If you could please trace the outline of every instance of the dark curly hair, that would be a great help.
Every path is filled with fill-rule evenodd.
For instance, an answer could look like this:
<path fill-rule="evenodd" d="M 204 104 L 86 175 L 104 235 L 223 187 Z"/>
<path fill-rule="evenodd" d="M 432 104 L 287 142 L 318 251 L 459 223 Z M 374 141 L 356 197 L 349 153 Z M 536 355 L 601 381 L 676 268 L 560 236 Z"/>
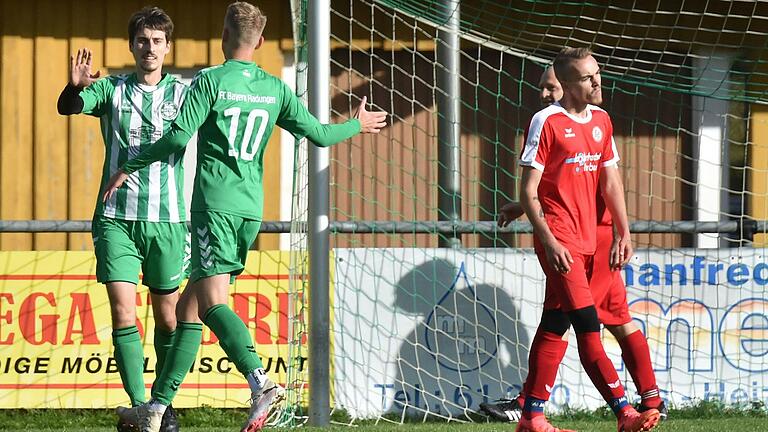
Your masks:
<path fill-rule="evenodd" d="M 132 16 L 129 22 L 128 28 L 129 44 L 132 44 L 136 34 L 140 29 L 145 28 L 162 31 L 165 33 L 166 41 L 171 42 L 174 25 L 171 19 L 164 10 L 158 7 L 152 7 L 148 6 L 143 8 Z"/>

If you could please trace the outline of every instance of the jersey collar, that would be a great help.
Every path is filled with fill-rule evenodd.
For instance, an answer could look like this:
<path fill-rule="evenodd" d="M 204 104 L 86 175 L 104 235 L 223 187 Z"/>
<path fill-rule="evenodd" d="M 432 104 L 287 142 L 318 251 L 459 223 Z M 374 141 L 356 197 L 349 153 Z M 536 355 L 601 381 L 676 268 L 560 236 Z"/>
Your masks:
<path fill-rule="evenodd" d="M 589 123 L 592 119 L 592 110 L 590 105 L 587 105 L 586 110 L 587 115 L 584 117 L 579 117 L 571 114 L 566 111 L 558 101 L 552 104 L 560 108 L 561 112 L 563 113 L 573 121 L 581 124 L 585 124 Z"/>

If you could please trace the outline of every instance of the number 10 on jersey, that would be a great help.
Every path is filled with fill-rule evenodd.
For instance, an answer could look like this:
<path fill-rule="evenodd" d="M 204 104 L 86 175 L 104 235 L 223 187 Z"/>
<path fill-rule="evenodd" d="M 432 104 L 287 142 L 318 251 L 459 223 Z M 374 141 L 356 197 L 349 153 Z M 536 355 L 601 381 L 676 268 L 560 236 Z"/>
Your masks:
<path fill-rule="evenodd" d="M 269 112 L 263 109 L 254 109 L 249 112 L 243 136 L 240 142 L 239 151 L 238 150 L 236 141 L 238 137 L 238 127 L 241 110 L 239 107 L 232 107 L 224 110 L 224 116 L 231 117 L 228 136 L 229 148 L 228 155 L 248 161 L 253 160 L 258 150 L 258 146 L 262 141 L 269 118 Z M 255 136 L 253 132 L 257 118 L 261 119 Z"/>

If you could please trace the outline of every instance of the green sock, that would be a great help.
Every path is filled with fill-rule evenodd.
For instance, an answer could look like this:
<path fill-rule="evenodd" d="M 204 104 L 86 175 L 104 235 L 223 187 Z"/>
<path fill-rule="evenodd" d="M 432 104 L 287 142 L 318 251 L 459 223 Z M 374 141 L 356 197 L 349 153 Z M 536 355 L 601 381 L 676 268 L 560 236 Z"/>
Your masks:
<path fill-rule="evenodd" d="M 202 323 L 180 322 L 179 320 L 172 345 L 168 351 L 165 361 L 166 366 L 161 370 L 153 387 L 152 394 L 153 399 L 165 405 L 170 405 L 186 375 L 194 364 L 202 339 Z"/>
<path fill-rule="evenodd" d="M 165 361 L 168 351 L 171 347 L 173 342 L 173 338 L 175 334 L 175 330 L 168 332 L 155 326 L 154 345 L 157 360 L 156 363 L 156 375 L 158 378 L 165 363 Z"/>
<path fill-rule="evenodd" d="M 227 305 L 220 304 L 212 307 L 207 310 L 203 318 L 204 322 L 217 337 L 222 348 L 225 352 L 230 360 L 235 363 L 238 370 L 246 377 L 252 370 L 263 368 L 262 363 L 255 350 L 253 341 L 247 327 L 243 322 Z"/>
<path fill-rule="evenodd" d="M 136 406 L 145 402 L 145 391 L 143 374 L 144 368 L 144 358 L 143 349 L 138 329 L 135 325 L 129 327 L 113 330 L 112 335 L 114 350 L 114 355 L 124 388 L 130 399 L 132 406 Z"/>

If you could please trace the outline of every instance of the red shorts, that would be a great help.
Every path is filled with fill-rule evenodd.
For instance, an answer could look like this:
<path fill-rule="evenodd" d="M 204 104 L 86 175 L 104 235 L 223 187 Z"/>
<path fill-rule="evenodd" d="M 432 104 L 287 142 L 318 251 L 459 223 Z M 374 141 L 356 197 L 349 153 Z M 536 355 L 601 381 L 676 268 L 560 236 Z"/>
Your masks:
<path fill-rule="evenodd" d="M 620 270 L 611 270 L 610 265 L 610 250 L 613 240 L 613 230 L 611 226 L 600 225 L 597 229 L 597 244 L 596 251 L 593 261 L 593 265 L 590 283 L 591 292 L 597 309 L 599 321 L 605 325 L 622 325 L 632 321 L 628 310 L 626 288 Z"/>
<path fill-rule="evenodd" d="M 559 309 L 568 312 L 594 305 L 597 310 L 599 322 L 605 325 L 624 325 L 632 320 L 628 310 L 626 290 L 620 271 L 610 270 L 610 250 L 613 240 L 613 230 L 611 226 L 600 225 L 597 229 L 597 244 L 595 256 L 584 255 L 571 252 L 574 261 L 571 265 L 571 270 L 566 274 L 562 274 L 556 271 L 550 266 L 542 249 L 537 247 L 536 252 L 546 277 L 546 287 L 544 305 L 544 310 Z"/>
<path fill-rule="evenodd" d="M 584 308 L 595 304 L 592 295 L 589 282 L 592 268 L 592 256 L 571 252 L 574 261 L 570 266 L 570 271 L 565 274 L 559 273 L 552 268 L 547 260 L 546 255 L 540 248 L 536 248 L 536 253 L 546 277 L 546 285 L 544 305 L 544 310 L 559 309 L 565 312 Z"/>

